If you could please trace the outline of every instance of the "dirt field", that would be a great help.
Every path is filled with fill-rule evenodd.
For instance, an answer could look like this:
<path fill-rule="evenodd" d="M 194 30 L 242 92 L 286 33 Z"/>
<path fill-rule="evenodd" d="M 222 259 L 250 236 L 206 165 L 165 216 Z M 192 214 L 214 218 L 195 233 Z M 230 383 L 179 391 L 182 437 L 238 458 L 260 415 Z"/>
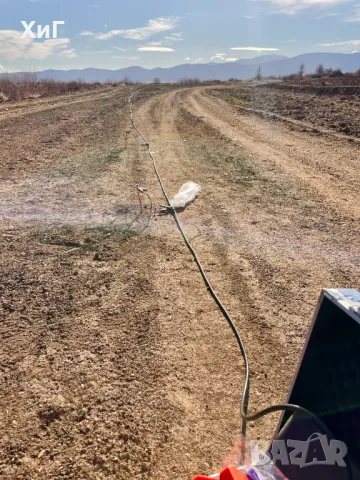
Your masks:
<path fill-rule="evenodd" d="M 207 292 L 171 217 L 158 215 L 158 206 L 164 201 L 144 144 L 131 126 L 127 102 L 130 87 L 120 87 L 77 96 L 0 107 L 1 302 L 0 405 L 0 477 L 6 479 L 190 479 L 196 474 L 217 472 L 241 434 L 239 403 L 244 377 L 243 364 L 234 339 Z M 248 348 L 252 372 L 251 411 L 285 399 L 321 287 L 360 287 L 359 218 L 359 144 L 336 137 L 292 130 L 285 124 L 272 122 L 244 113 L 235 105 L 213 96 L 214 89 L 195 88 L 181 89 L 165 85 L 147 86 L 133 95 L 134 110 L 140 127 L 151 142 L 167 190 L 172 196 L 187 179 L 201 183 L 203 193 L 179 216 L 217 292 L 238 324 Z M 269 440 L 277 423 L 277 414 L 248 425 L 248 439 Z M 144 213 L 139 210 L 136 185 L 146 185 L 154 207 L 144 195 Z M 230 92 L 217 90 L 218 98 Z"/>
<path fill-rule="evenodd" d="M 243 82 L 231 88 L 213 90 L 214 95 L 225 100 L 243 112 L 249 111 L 267 118 L 273 118 L 282 120 L 290 124 L 290 127 L 301 131 L 338 133 L 345 136 L 350 140 L 360 139 L 360 77 L 342 77 L 334 78 L 305 80 L 297 83 L 271 82 L 264 81 L 261 85 L 256 86 L 251 82 Z"/>

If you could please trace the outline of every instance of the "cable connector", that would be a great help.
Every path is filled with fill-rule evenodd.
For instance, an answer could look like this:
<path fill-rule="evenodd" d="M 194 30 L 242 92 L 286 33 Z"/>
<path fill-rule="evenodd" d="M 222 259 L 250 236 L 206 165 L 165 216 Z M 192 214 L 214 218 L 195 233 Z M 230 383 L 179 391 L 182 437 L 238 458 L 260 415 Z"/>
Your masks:
<path fill-rule="evenodd" d="M 176 209 L 171 205 L 170 204 L 168 205 L 160 205 L 161 208 L 160 213 L 176 213 Z"/>

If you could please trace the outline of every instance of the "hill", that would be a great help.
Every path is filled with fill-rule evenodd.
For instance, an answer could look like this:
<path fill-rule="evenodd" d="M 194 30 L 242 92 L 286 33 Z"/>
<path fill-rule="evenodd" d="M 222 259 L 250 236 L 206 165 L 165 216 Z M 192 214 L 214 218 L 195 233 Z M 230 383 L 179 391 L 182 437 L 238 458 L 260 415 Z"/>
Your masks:
<path fill-rule="evenodd" d="M 248 79 L 253 78 L 260 66 L 264 76 L 280 76 L 287 75 L 297 72 L 300 64 L 304 63 L 306 73 L 313 73 L 320 62 L 326 68 L 339 68 L 346 72 L 354 72 L 360 68 L 360 53 L 347 54 L 319 52 L 321 53 L 308 53 L 290 58 L 277 55 L 265 55 L 251 59 L 240 60 L 236 62 L 216 64 L 184 64 L 169 68 L 162 68 L 146 69 L 138 66 L 134 66 L 117 70 L 112 70 L 92 68 L 69 70 L 48 70 L 37 72 L 38 79 L 54 79 L 60 81 L 82 80 L 88 82 L 120 81 L 126 77 L 132 81 L 151 82 L 155 77 L 159 77 L 162 82 L 176 82 L 186 77 L 197 78 L 201 80 L 209 80 L 213 79 L 226 80 L 230 78 Z"/>

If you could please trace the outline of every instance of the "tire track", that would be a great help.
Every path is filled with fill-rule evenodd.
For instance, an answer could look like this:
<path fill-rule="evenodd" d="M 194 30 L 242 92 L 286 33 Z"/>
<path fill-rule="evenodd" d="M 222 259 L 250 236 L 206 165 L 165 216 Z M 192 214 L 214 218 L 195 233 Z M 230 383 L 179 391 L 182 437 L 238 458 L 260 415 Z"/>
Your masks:
<path fill-rule="evenodd" d="M 195 90 L 190 96 L 190 103 L 192 112 L 217 129 L 223 134 L 246 149 L 251 155 L 256 155 L 257 161 L 263 162 L 264 166 L 274 164 L 292 178 L 296 177 L 300 182 L 317 192 L 328 206 L 336 208 L 345 215 L 355 219 L 360 219 L 359 188 L 357 180 L 358 156 L 359 150 L 356 145 L 347 145 L 332 139 L 322 139 L 288 131 L 281 126 L 273 125 L 257 119 L 236 115 L 232 109 L 223 101 L 209 97 L 203 90 Z M 338 168 L 343 166 L 346 158 L 346 168 Z"/>
<path fill-rule="evenodd" d="M 332 258 L 340 268 L 336 272 L 326 257 L 324 242 L 357 259 L 354 225 L 349 215 L 357 214 L 356 204 L 351 212 L 338 213 L 344 206 L 342 198 L 335 209 L 332 202 L 337 199 L 336 186 L 329 192 L 321 186 L 319 170 L 308 172 L 296 155 L 291 156 L 273 144 L 268 145 L 268 137 L 278 138 L 284 130 L 258 122 L 251 130 L 244 120 L 227 111 L 224 104 L 207 97 L 205 89 L 187 89 L 165 95 L 146 104 L 138 113 L 142 129 L 156 153 L 158 167 L 169 193 L 175 192 L 183 182 L 191 179 L 199 182 L 203 187 L 202 195 L 180 217 L 186 222 L 196 222 L 201 216 L 202 223 L 215 229 L 212 239 L 204 239 L 200 230 L 194 243 L 220 296 L 235 314 L 250 350 L 250 360 L 255 377 L 252 402 L 254 408 L 283 400 L 317 299 L 323 286 L 332 284 L 341 285 L 356 281 L 358 269 L 349 263 L 347 267 L 337 258 Z M 231 244 L 226 237 L 219 238 L 217 232 L 221 229 L 228 229 L 238 233 L 240 237 L 249 233 L 265 240 L 248 246 Z M 254 438 L 259 435 L 270 437 L 275 424 L 275 419 L 270 417 L 254 425 L 250 431 Z M 292 243 L 288 249 L 268 248 L 266 238 L 274 233 Z M 315 248 L 304 257 L 302 249 L 297 250 L 294 243 L 306 240 Z M 269 372 L 268 365 L 280 365 L 275 371 Z M 321 259 L 315 251 L 323 248 L 325 252 Z M 235 397 L 229 395 L 229 401 L 236 405 Z M 350 237 L 344 232 L 344 220 Z M 232 183 L 235 176 L 240 188 Z M 231 368 L 238 363 L 235 355 Z M 325 192 L 328 201 L 322 204 Z M 316 183 L 311 177 L 317 172 Z M 293 308 L 290 302 L 296 302 L 297 308 Z M 341 184 L 346 185 L 347 177 Z M 320 204 L 319 211 L 314 210 Z"/>

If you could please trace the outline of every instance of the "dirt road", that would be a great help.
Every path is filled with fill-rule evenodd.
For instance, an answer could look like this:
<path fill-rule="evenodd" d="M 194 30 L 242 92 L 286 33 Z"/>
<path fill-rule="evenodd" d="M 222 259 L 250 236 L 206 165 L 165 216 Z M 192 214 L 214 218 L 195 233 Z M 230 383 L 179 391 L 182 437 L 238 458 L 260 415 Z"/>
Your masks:
<path fill-rule="evenodd" d="M 78 479 L 189 479 L 197 473 L 215 473 L 240 436 L 239 402 L 243 379 L 243 363 L 232 336 L 206 290 L 170 216 L 159 216 L 145 196 L 143 214 L 138 209 L 136 184 L 145 184 L 154 206 L 165 203 L 141 138 L 131 127 L 127 102 L 128 88 L 122 87 L 55 105 L 24 107 L 20 116 L 1 114 L 1 182 L 0 186 L 1 242 L 1 333 L 5 343 L 0 356 L 0 426 L 0 474 L 1 478 Z M 179 216 L 215 287 L 240 329 L 247 345 L 252 371 L 251 410 L 284 400 L 322 286 L 359 287 L 359 184 L 357 179 L 359 146 L 335 138 L 290 131 L 284 126 L 241 114 L 205 89 L 180 89 L 164 86 L 148 86 L 133 95 L 135 115 L 152 148 L 169 194 L 174 194 L 185 180 L 194 180 L 202 185 L 202 194 Z M 274 415 L 248 426 L 248 439 L 269 440 L 278 420 Z"/>

